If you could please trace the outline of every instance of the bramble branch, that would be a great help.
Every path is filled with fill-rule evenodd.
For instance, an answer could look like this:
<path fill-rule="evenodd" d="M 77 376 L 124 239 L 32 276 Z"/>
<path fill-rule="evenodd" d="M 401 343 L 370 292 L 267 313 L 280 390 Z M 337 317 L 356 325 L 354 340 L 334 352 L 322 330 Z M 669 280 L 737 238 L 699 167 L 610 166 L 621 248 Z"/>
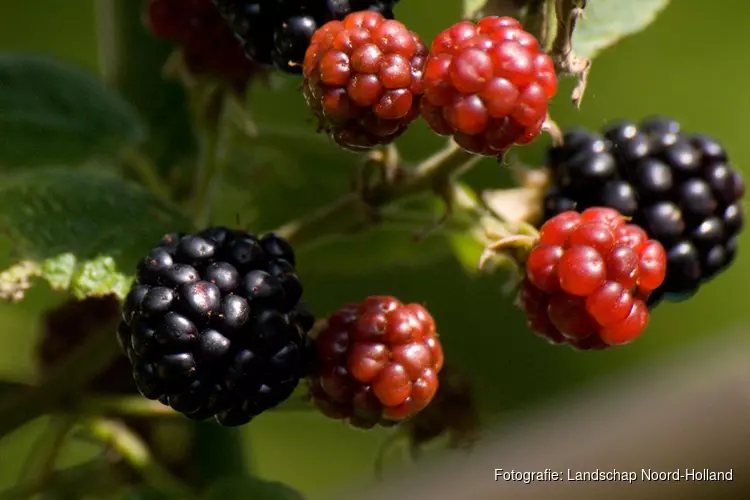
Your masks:
<path fill-rule="evenodd" d="M 423 161 L 413 169 L 401 171 L 400 175 L 390 176 L 390 179 L 345 195 L 308 216 L 291 222 L 277 229 L 276 232 L 289 240 L 292 245 L 298 246 L 322 237 L 354 231 L 374 224 L 373 213 L 392 203 L 422 194 L 431 193 L 440 195 L 446 191 L 445 186 L 476 164 L 481 158 L 463 150 L 452 139 L 447 147 Z"/>

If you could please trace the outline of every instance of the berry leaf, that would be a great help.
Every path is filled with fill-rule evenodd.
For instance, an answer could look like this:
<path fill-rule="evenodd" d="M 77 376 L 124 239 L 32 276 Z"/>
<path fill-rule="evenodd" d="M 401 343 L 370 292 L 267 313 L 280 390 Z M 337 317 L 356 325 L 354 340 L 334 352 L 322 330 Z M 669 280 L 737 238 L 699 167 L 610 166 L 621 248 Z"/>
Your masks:
<path fill-rule="evenodd" d="M 577 56 L 592 59 L 603 50 L 615 44 L 622 39 L 643 30 L 652 23 L 665 7 L 669 4 L 669 0 L 595 0 L 589 2 L 585 8 L 583 18 L 578 21 L 573 35 L 572 46 Z"/>
<path fill-rule="evenodd" d="M 138 186 L 104 173 L 65 170 L 61 168 L 46 168 L 27 171 L 7 177 L 0 182 L 0 228 L 12 244 L 17 262 L 0 274 L 0 298 L 19 300 L 34 278 L 43 278 L 56 290 L 68 290 L 78 298 L 114 294 L 122 298 L 126 294 L 138 259 L 166 233 L 189 229 L 191 224 L 177 209 Z"/>
<path fill-rule="evenodd" d="M 283 483 L 271 481 L 266 481 L 249 477 L 230 477 L 218 481 L 208 488 L 202 498 L 206 500 L 223 500 L 227 498 L 235 498 L 265 500 L 304 500 L 304 498 L 300 493 Z"/>
<path fill-rule="evenodd" d="M 132 108 L 115 93 L 110 90 L 94 75 L 45 56 L 10 54 L 0 54 L 0 138 L 0 165 L 12 167 L 58 164 L 75 165 L 95 157 L 111 157 L 121 151 L 123 147 L 141 141 L 145 135 L 144 128 Z"/>

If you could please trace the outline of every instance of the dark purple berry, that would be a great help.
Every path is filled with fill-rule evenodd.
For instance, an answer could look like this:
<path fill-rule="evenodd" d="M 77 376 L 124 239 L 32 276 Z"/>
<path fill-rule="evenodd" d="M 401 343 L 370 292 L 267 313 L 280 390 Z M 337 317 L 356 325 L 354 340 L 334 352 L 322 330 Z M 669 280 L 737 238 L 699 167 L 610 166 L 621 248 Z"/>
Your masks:
<path fill-rule="evenodd" d="M 314 318 L 299 302 L 302 296 L 302 286 L 295 270 L 293 249 L 284 239 L 272 234 L 258 238 L 246 232 L 214 226 L 194 235 L 174 234 L 154 249 L 139 264 L 136 280 L 126 298 L 122 321 L 117 332 L 118 340 L 131 365 L 135 382 L 143 394 L 197 420 L 213 416 L 221 423 L 238 425 L 288 398 L 302 377 L 306 376 L 313 364 L 306 353 L 311 352 L 307 334 L 314 324 Z"/>
<path fill-rule="evenodd" d="M 667 278 L 648 300 L 650 308 L 662 299 L 681 300 L 695 293 L 701 283 L 716 276 L 735 259 L 737 248 L 737 236 L 744 226 L 744 214 L 741 201 L 745 188 L 741 173 L 732 167 L 723 146 L 714 138 L 703 134 L 690 135 L 683 132 L 676 120 L 665 117 L 650 117 L 639 123 L 625 121 L 611 124 L 600 134 L 580 129 L 565 132 L 563 145 L 549 148 L 548 161 L 552 183 L 545 196 L 543 222 L 564 211 L 573 210 L 581 211 L 596 206 L 615 208 L 630 217 L 666 248 L 670 261 L 667 267 Z M 614 176 L 601 166 L 609 162 L 617 166 Z"/>

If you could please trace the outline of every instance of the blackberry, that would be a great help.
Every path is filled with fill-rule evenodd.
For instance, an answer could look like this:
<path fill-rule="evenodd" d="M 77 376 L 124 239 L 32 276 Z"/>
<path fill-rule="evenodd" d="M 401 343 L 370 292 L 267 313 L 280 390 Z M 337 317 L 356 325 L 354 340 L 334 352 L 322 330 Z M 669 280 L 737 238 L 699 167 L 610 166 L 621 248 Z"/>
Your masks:
<path fill-rule="evenodd" d="M 423 81 L 424 97 L 421 102 L 421 114 L 432 130 L 439 135 L 452 136 L 461 147 L 470 152 L 487 156 L 502 156 L 508 148 L 515 144 L 521 145 L 530 143 L 540 134 L 547 116 L 547 102 L 557 93 L 558 81 L 551 58 L 541 50 L 538 42 L 533 35 L 525 31 L 519 21 L 510 17 L 488 16 L 477 22 L 461 21 L 437 35 L 432 43 L 431 52 L 425 64 Z"/>
<path fill-rule="evenodd" d="M 746 191 L 740 173 L 732 167 L 725 150 L 717 140 L 707 135 L 684 133 L 675 119 L 651 116 L 640 123 L 624 121 L 611 124 L 599 133 L 578 129 L 566 131 L 564 145 L 548 150 L 548 163 L 554 182 L 546 195 L 544 221 L 566 210 L 582 210 L 596 206 L 614 208 L 645 229 L 650 237 L 660 242 L 666 248 L 668 260 L 666 281 L 650 296 L 649 305 L 653 306 L 663 299 L 677 301 L 692 296 L 704 282 L 711 280 L 729 266 L 736 255 L 737 237 L 744 224 L 744 213 L 740 200 Z"/>
<path fill-rule="evenodd" d="M 281 403 L 291 395 L 309 366 L 307 335 L 315 320 L 301 303 L 302 287 L 294 267 L 294 251 L 287 241 L 271 233 L 260 238 L 249 233 L 213 226 L 196 234 L 169 234 L 143 258 L 137 269 L 136 280 L 125 300 L 118 337 L 123 350 L 130 359 L 133 377 L 139 391 L 147 398 L 157 400 L 194 419 L 200 420 L 214 416 L 221 425 L 231 426 L 245 424 L 258 414 Z"/>
<path fill-rule="evenodd" d="M 439 384 L 438 377 L 444 362 L 443 349 L 437 336 L 435 321 L 427 310 L 419 304 L 405 304 L 391 296 L 370 296 L 359 303 L 344 305 L 328 318 L 315 341 L 317 363 L 308 380 L 313 403 L 326 416 L 347 421 L 354 427 L 369 429 L 377 425 L 392 426 L 423 411 L 435 397 Z"/>
<path fill-rule="evenodd" d="M 347 15 L 353 12 L 371 10 L 379 13 L 389 19 L 393 19 L 393 7 L 399 0 L 213 0 L 219 11 L 242 41 L 248 56 L 258 63 L 268 66 L 273 66 L 282 71 L 294 74 L 301 74 L 305 53 L 315 32 L 323 25 L 332 20 L 341 20 Z"/>
<path fill-rule="evenodd" d="M 403 134 L 419 114 L 419 104 L 422 93 L 422 75 L 427 49 L 416 34 L 410 31 L 400 22 L 386 19 L 380 14 L 368 11 L 351 13 L 341 21 L 332 21 L 322 26 L 315 34 L 305 55 L 303 94 L 311 110 L 318 120 L 319 129 L 326 132 L 335 143 L 344 148 L 355 151 L 362 151 L 381 145 L 390 143 Z M 349 40 L 346 44 L 341 45 L 340 40 Z"/>

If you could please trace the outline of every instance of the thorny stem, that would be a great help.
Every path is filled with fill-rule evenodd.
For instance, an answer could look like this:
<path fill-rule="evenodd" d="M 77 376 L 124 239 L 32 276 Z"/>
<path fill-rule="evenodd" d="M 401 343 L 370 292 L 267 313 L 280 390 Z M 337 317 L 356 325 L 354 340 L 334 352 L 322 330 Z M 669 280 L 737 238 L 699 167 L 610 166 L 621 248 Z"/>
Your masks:
<path fill-rule="evenodd" d="M 574 53 L 572 45 L 572 39 L 577 21 L 582 17 L 587 0 L 556 0 L 556 9 L 557 25 L 556 36 L 552 46 L 551 56 L 558 72 L 578 76 L 578 83 L 571 96 L 574 105 L 579 108 L 586 88 L 588 75 L 591 65 L 591 61 L 585 58 L 581 58 Z"/>
<path fill-rule="evenodd" d="M 196 498 L 195 493 L 160 465 L 151 454 L 146 444 L 126 426 L 119 422 L 106 419 L 99 418 L 87 422 L 87 430 L 98 440 L 116 452 L 148 482 L 151 486 L 165 494 L 170 498 L 178 498 L 184 500 L 191 500 Z"/>
<path fill-rule="evenodd" d="M 465 151 L 451 140 L 448 146 L 434 155 L 426 159 L 414 169 L 406 172 L 392 182 L 383 182 L 361 192 L 348 193 L 330 204 L 307 216 L 278 228 L 276 232 L 287 239 L 294 245 L 300 246 L 322 237 L 355 231 L 374 223 L 372 213 L 391 203 L 428 192 L 440 193 L 450 181 L 472 167 L 481 158 Z"/>

